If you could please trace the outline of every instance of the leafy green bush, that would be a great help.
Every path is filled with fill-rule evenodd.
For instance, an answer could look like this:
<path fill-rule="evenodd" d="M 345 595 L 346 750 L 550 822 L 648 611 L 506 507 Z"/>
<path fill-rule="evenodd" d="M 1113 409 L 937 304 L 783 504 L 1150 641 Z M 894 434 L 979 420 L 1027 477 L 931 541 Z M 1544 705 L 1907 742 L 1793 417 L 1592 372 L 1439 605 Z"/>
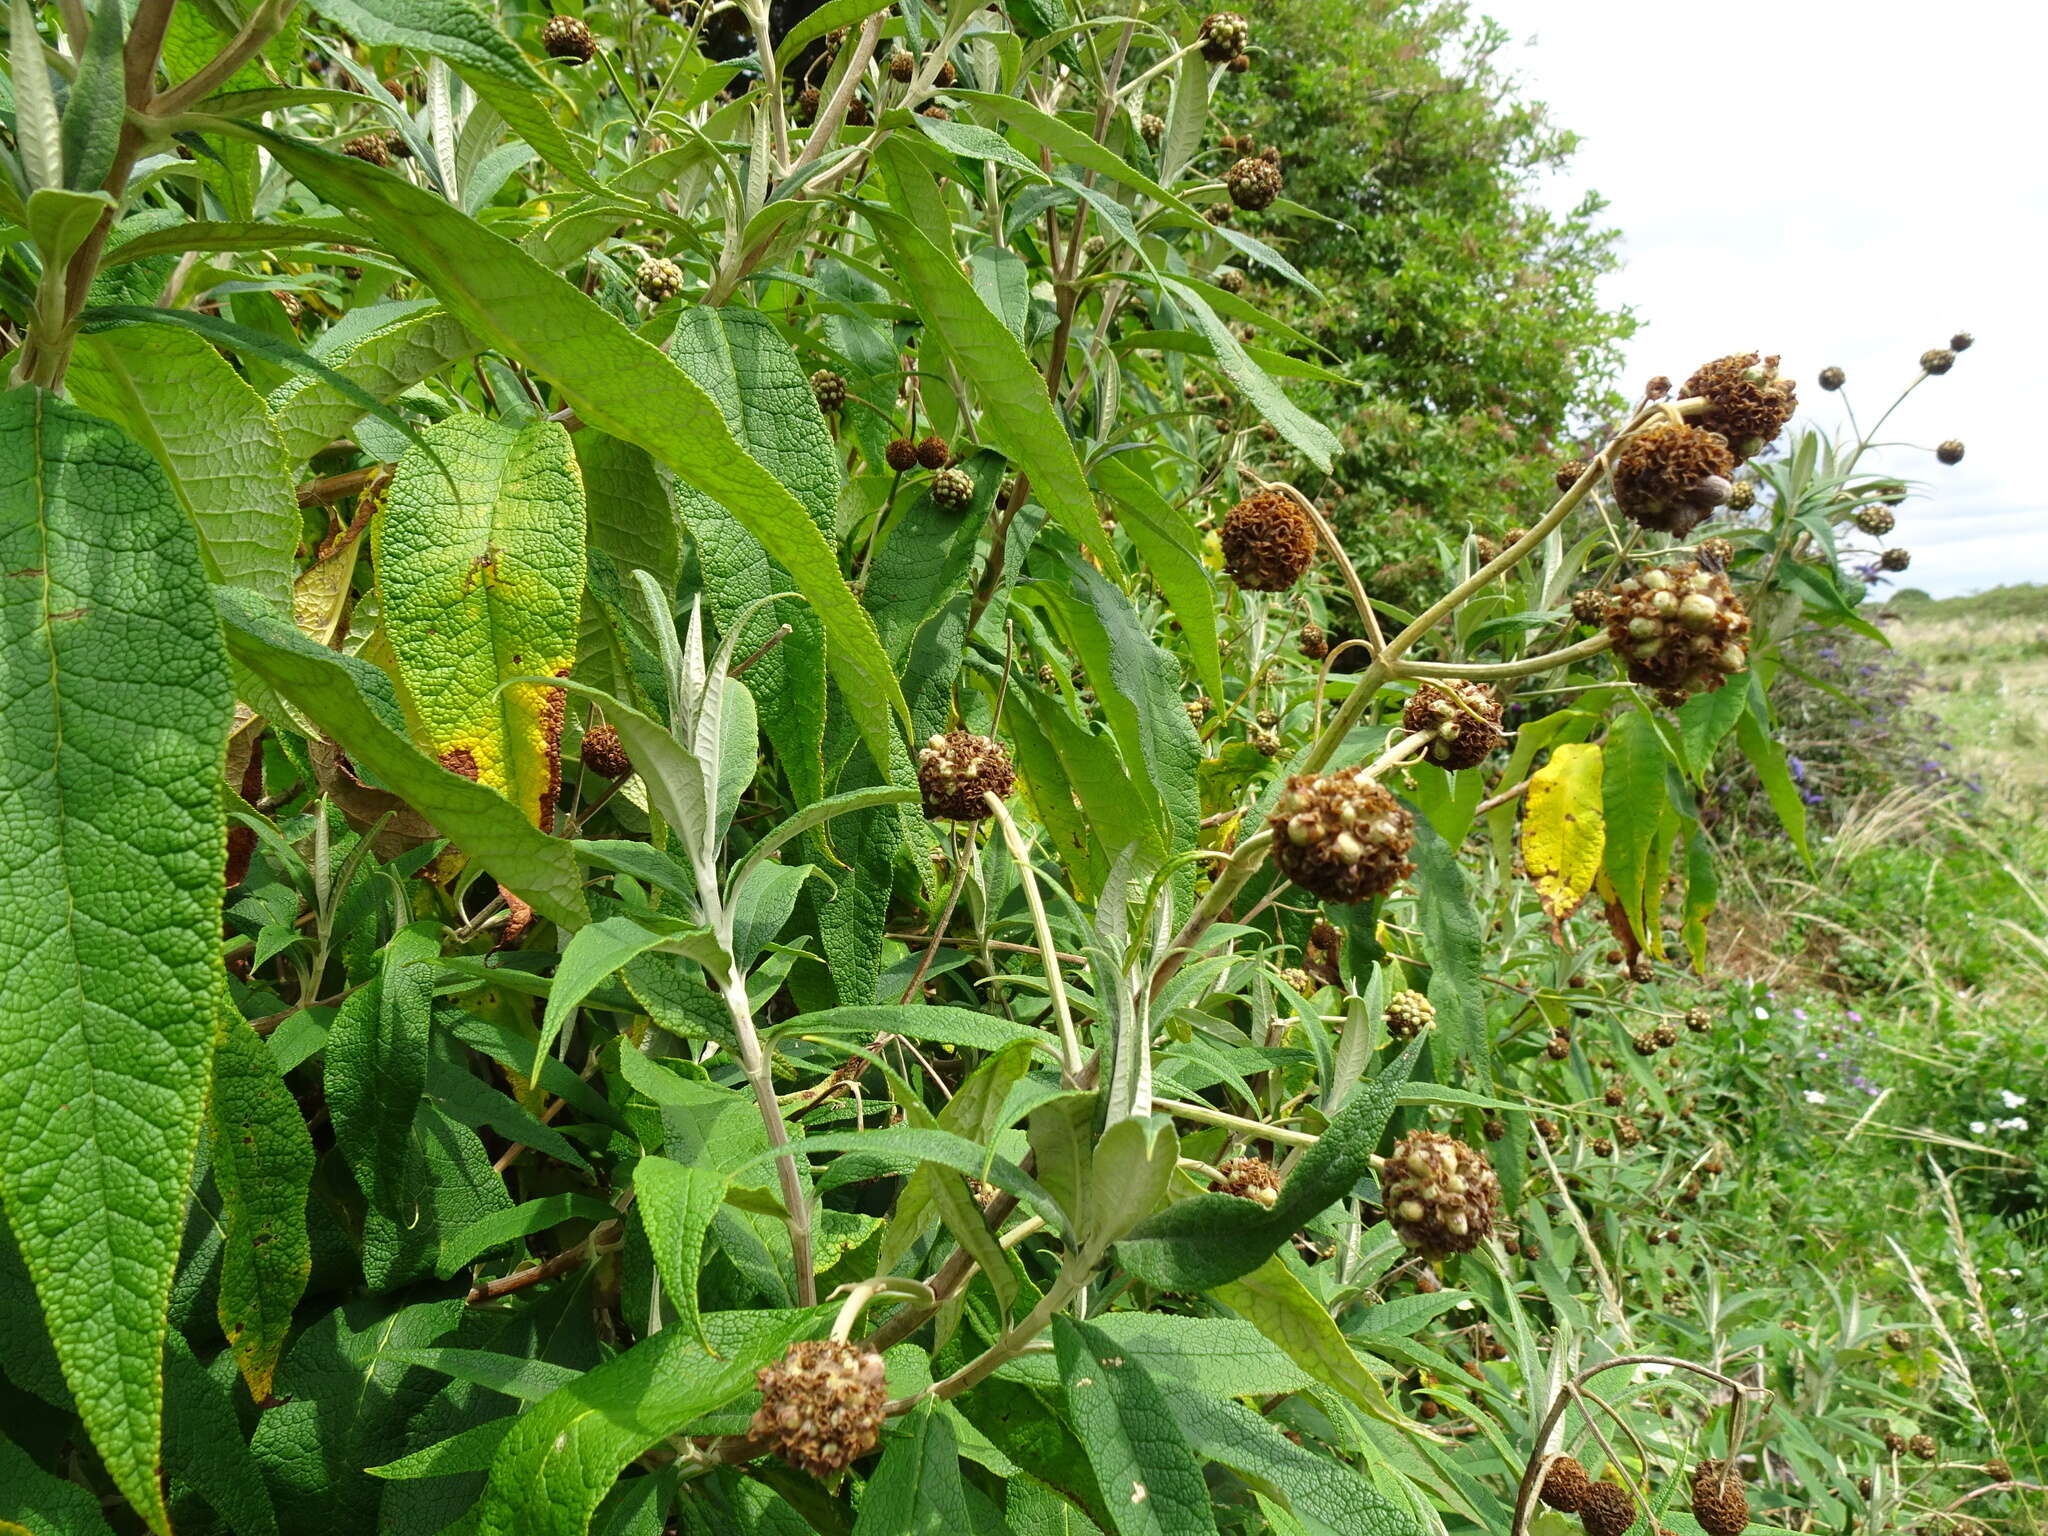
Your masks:
<path fill-rule="evenodd" d="M 1778 1102 L 1725 1090 L 1691 986 L 1719 884 L 1699 796 L 1740 752 L 1802 858 L 1812 851 L 1767 692 L 1796 626 L 1864 623 L 1812 516 L 1813 449 L 1733 550 L 1684 542 L 1792 407 L 1767 363 L 1726 358 L 1678 397 L 1645 400 L 1497 555 L 1449 539 L 1420 613 L 1367 591 L 1319 506 L 1276 477 L 1335 465 L 1341 439 L 1276 380 L 1319 377 L 1306 342 L 1223 275 L 1308 287 L 1275 243 L 1286 163 L 1217 153 L 1217 122 L 1265 56 L 1242 17 L 834 3 L 723 62 L 696 7 L 489 16 L 455 0 L 64 7 L 14 6 L 3 303 L 17 346 L 0 412 L 0 758 L 8 772 L 0 887 L 1 1523 L 44 1532 L 422 1533 L 1483 1531 L 1530 1530 L 1552 1456 L 1578 1457 L 1618 1510 L 1688 1531 L 1686 1475 L 1709 1452 L 1735 1459 L 1771 1529 L 1921 1510 L 1941 1495 L 1840 1404 L 1931 1433 L 1964 1395 L 1943 1357 L 1903 1383 L 1941 1401 L 1841 1391 L 1703 1261 L 1689 1302 L 1641 1259 L 1644 1214 L 1710 1257 L 1730 1146 L 1772 1171 L 1800 1155 Z M 1981 1451 L 2024 1421 L 1980 1414 Z M 1336 657 L 1310 615 L 1360 636 Z"/>

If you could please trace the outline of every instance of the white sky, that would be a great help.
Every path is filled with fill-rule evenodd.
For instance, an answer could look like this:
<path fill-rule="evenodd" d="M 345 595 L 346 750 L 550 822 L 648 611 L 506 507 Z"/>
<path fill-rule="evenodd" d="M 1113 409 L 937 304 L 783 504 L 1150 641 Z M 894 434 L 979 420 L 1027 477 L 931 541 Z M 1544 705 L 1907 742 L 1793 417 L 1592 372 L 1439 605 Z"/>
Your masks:
<path fill-rule="evenodd" d="M 1813 382 L 1825 364 L 1847 370 L 1847 394 L 1865 428 L 1915 373 L 1919 354 L 1961 328 L 1977 339 L 1950 374 L 1923 383 L 1882 434 L 1915 446 L 1865 460 L 1924 488 L 1903 506 L 1894 538 L 1915 557 L 1902 582 L 1945 596 L 2009 582 L 2048 581 L 2048 432 L 2038 414 L 2048 401 L 2048 114 L 2044 114 L 2048 11 L 2035 0 L 1950 0 L 1946 5 L 1732 0 L 1709 6 L 1621 4 L 1621 0 L 1474 0 L 1516 38 L 1499 62 L 1584 141 L 1571 166 L 1544 191 L 1547 202 L 1569 204 L 1590 187 L 1607 196 L 1626 265 L 1606 281 L 1607 300 L 1633 307 L 1641 323 L 1621 383 L 1632 390 L 1658 372 L 1681 380 L 1697 363 L 1735 351 L 1777 352 L 1799 384 L 1803 415 L 1832 432 L 1846 429 L 1841 403 Z M 1967 443 L 1965 462 L 1951 469 L 1934 461 L 1931 445 L 1951 436 Z"/>

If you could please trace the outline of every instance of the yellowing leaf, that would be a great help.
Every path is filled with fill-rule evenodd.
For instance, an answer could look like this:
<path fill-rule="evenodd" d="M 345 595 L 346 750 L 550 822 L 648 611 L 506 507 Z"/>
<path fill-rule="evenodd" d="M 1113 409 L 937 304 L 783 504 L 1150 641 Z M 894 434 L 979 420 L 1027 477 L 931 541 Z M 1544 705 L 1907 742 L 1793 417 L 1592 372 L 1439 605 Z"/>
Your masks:
<path fill-rule="evenodd" d="M 1602 797 L 1603 757 L 1598 744 L 1567 744 L 1555 748 L 1547 764 L 1531 777 L 1521 835 L 1523 862 L 1546 913 L 1557 921 L 1569 916 L 1581 905 L 1601 868 L 1606 839 Z"/>
<path fill-rule="evenodd" d="M 416 446 L 398 464 L 385 509 L 374 519 L 372 545 L 385 625 L 414 726 L 441 765 L 497 789 L 543 830 L 550 826 L 558 780 L 562 693 L 543 684 L 509 682 L 518 676 L 565 675 L 576 655 L 583 576 L 585 513 L 583 487 L 565 430 L 544 421 L 517 431 L 473 415 L 446 421 L 426 434 L 431 453 Z"/>

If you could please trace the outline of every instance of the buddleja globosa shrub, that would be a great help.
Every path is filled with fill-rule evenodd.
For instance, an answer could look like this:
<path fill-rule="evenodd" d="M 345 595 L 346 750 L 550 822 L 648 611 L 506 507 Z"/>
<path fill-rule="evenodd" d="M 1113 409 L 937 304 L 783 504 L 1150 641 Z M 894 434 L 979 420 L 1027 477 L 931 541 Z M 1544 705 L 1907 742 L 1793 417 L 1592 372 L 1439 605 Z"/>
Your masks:
<path fill-rule="evenodd" d="M 1273 381 L 1287 346 L 1246 287 L 1302 282 L 1260 223 L 1286 212 L 1284 156 L 1237 157 L 1220 131 L 1260 75 L 1256 18 L 1071 4 L 829 5 L 776 34 L 762 6 L 475 10 L 464 0 L 14 2 L 0 296 L 13 355 L 0 413 L 0 1426 L 0 1524 L 30 1531 L 469 1532 L 1503 1530 L 1527 1517 L 1545 1457 L 1568 1440 L 1616 1507 L 1681 1488 L 1694 1443 L 1647 1417 L 1662 1468 L 1609 1466 L 1544 1362 L 1610 1348 L 1551 1336 L 1551 1302 L 1524 1287 L 1550 1152 L 1523 1112 L 1525 994 L 1567 1045 L 1564 980 L 1612 943 L 1618 960 L 1578 1002 L 1682 962 L 1712 899 L 1690 797 L 1730 735 L 1778 782 L 1763 666 L 1787 603 L 1846 614 L 1835 567 L 1782 513 L 1718 560 L 1670 539 L 1708 518 L 1790 394 L 1752 358 L 1723 359 L 1682 399 L 1653 398 L 1501 549 L 1466 561 L 1410 623 L 1374 610 L 1311 496 L 1336 441 Z M 1390 1286 L 1443 1274 L 1503 1335 L 1487 1435 L 1442 1437 L 1396 1400 L 1474 1341 Z M 1630 463 L 1625 520 L 1607 521 L 1617 451 Z"/>

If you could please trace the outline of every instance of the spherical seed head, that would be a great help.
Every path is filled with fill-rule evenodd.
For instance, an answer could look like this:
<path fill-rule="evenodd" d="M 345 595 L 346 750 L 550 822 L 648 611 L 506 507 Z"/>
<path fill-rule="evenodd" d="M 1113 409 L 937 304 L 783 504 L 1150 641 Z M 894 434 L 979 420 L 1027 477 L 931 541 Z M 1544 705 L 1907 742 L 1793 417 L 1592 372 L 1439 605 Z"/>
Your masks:
<path fill-rule="evenodd" d="M 1704 540 L 1698 545 L 1697 551 L 1703 563 L 1707 563 L 1713 568 L 1724 570 L 1731 564 L 1735 553 L 1735 546 L 1726 538 L 1716 537 Z"/>
<path fill-rule="evenodd" d="M 750 1434 L 795 1466 L 824 1481 L 840 1473 L 878 1445 L 887 1399 L 885 1368 L 880 1355 L 851 1344 L 816 1339 L 793 1344 L 782 1360 L 756 1373 L 763 1400 L 750 1425 Z"/>
<path fill-rule="evenodd" d="M 1406 856 L 1416 840 L 1412 817 L 1385 788 L 1363 777 L 1361 768 L 1354 767 L 1323 775 L 1292 775 L 1268 820 L 1274 861 L 1280 873 L 1315 896 L 1339 903 L 1356 903 L 1385 893 L 1414 870 Z"/>
<path fill-rule="evenodd" d="M 1626 1490 L 1612 1483 L 1590 1482 L 1581 1503 L 1578 1512 L 1587 1536 L 1623 1536 L 1635 1523 L 1636 1511 L 1633 1498 Z"/>
<path fill-rule="evenodd" d="M 798 93 L 795 105 L 795 120 L 799 126 L 808 126 L 815 122 L 822 98 L 818 87 L 806 87 Z"/>
<path fill-rule="evenodd" d="M 1617 506 L 1641 527 L 1683 538 L 1728 498 L 1735 460 L 1724 438 L 1714 433 L 1667 421 L 1636 433 L 1623 443 L 1615 462 L 1612 481 Z"/>
<path fill-rule="evenodd" d="M 920 115 L 939 121 L 950 121 L 950 113 L 946 108 L 936 105 L 932 105 L 921 108 Z"/>
<path fill-rule="evenodd" d="M 1653 1031 L 1644 1031 L 1632 1037 L 1632 1046 L 1636 1054 L 1645 1057 L 1653 1056 L 1659 1047 Z"/>
<path fill-rule="evenodd" d="M 685 275 L 676 263 L 664 257 L 655 257 L 642 262 L 636 274 L 636 283 L 641 294 L 651 302 L 660 303 L 678 294 L 684 285 Z"/>
<path fill-rule="evenodd" d="M 949 446 L 944 438 L 934 433 L 916 444 L 916 460 L 926 470 L 940 470 L 950 462 L 951 456 Z"/>
<path fill-rule="evenodd" d="M 946 89 L 956 85 L 958 77 L 957 69 L 951 61 L 947 60 L 942 62 L 934 78 L 934 86 L 939 89 Z"/>
<path fill-rule="evenodd" d="M 1831 392 L 1840 390 L 1846 381 L 1845 371 L 1837 365 L 1823 368 L 1818 377 L 1818 382 L 1823 389 Z"/>
<path fill-rule="evenodd" d="M 1663 400 L 1669 396 L 1673 387 L 1671 378 L 1662 374 L 1651 377 L 1645 386 L 1644 395 L 1646 400 Z"/>
<path fill-rule="evenodd" d="M 1905 1454 L 1907 1450 L 1907 1443 L 1906 1438 L 1894 1432 L 1884 1432 L 1882 1439 L 1884 1447 L 1887 1453 L 1895 1456 Z"/>
<path fill-rule="evenodd" d="M 1622 1107 L 1626 1102 L 1626 1088 L 1622 1085 L 1617 1083 L 1611 1085 L 1604 1091 L 1603 1101 L 1607 1106 L 1617 1108 Z"/>
<path fill-rule="evenodd" d="M 1964 444 L 1959 440 L 1950 439 L 1940 443 L 1936 450 L 1936 456 L 1942 464 L 1952 466 L 1961 462 L 1965 452 Z"/>
<path fill-rule="evenodd" d="M 1147 144 L 1157 144 L 1161 139 L 1165 130 L 1164 118 L 1156 114 L 1146 113 L 1141 116 L 1139 122 L 1139 132 Z"/>
<path fill-rule="evenodd" d="M 1471 1251 L 1490 1234 L 1500 1211 L 1499 1181 L 1485 1155 L 1460 1140 L 1432 1131 L 1417 1129 L 1397 1142 L 1381 1173 L 1382 1204 L 1394 1233 L 1407 1247 L 1434 1261 Z"/>
<path fill-rule="evenodd" d="M 1697 1033 L 1708 1033 L 1713 1025 L 1710 1011 L 1701 1005 L 1689 1008 L 1685 1016 L 1685 1023 L 1688 1030 Z"/>
<path fill-rule="evenodd" d="M 1692 563 L 1643 570 L 1619 583 L 1610 594 L 1612 605 L 1606 620 L 1608 632 L 1632 682 L 1656 691 L 1660 700 L 1674 706 L 1693 693 L 1717 691 L 1729 674 L 1746 668 L 1749 621 L 1724 573 Z"/>
<path fill-rule="evenodd" d="M 1226 67 L 1231 74 L 1242 74 L 1248 72 L 1251 64 L 1250 56 L 1243 54 L 1239 54 L 1230 59 Z"/>
<path fill-rule="evenodd" d="M 633 766 L 616 729 L 608 724 L 600 724 L 587 730 L 582 739 L 580 750 L 581 762 L 586 769 L 608 779 L 616 780 L 625 778 L 633 772 Z"/>
<path fill-rule="evenodd" d="M 983 796 L 988 794 L 1007 799 L 1015 785 L 1015 772 L 1008 749 L 998 740 L 957 730 L 932 737 L 919 754 L 918 776 L 923 812 L 927 819 L 966 822 L 983 820 L 992 814 Z"/>
<path fill-rule="evenodd" d="M 847 385 L 845 379 L 832 370 L 820 369 L 811 374 L 809 382 L 816 402 L 821 412 L 828 414 L 835 412 L 842 408 L 847 398 Z"/>
<path fill-rule="evenodd" d="M 857 127 L 873 126 L 872 109 L 864 98 L 856 96 L 849 103 L 845 120 L 848 126 Z"/>
<path fill-rule="evenodd" d="M 1571 1038 L 1565 1034 L 1553 1034 L 1545 1044 L 1545 1054 L 1551 1061 L 1565 1061 L 1571 1055 Z"/>
<path fill-rule="evenodd" d="M 885 449 L 884 458 L 889 468 L 897 473 L 905 473 L 917 467 L 918 463 L 917 445 L 909 438 L 897 438 L 890 441 Z"/>
<path fill-rule="evenodd" d="M 1737 480 L 1730 487 L 1727 505 L 1730 510 L 1736 512 L 1747 511 L 1756 504 L 1756 490 L 1754 482 L 1747 480 Z"/>
<path fill-rule="evenodd" d="M 1676 1045 L 1679 1035 L 1677 1026 L 1668 1022 L 1657 1024 L 1653 1032 L 1653 1037 L 1659 1049 L 1669 1049 Z"/>
<path fill-rule="evenodd" d="M 1749 1508 L 1744 1486 L 1739 1476 L 1723 1461 L 1711 1459 L 1701 1462 L 1692 1475 L 1692 1514 L 1707 1536 L 1739 1536 L 1749 1522 Z"/>
<path fill-rule="evenodd" d="M 1277 1202 L 1281 1186 L 1278 1174 L 1271 1164 L 1260 1158 L 1247 1156 L 1230 1159 L 1219 1165 L 1217 1171 L 1221 1177 L 1209 1186 L 1211 1191 L 1249 1200 L 1270 1210 Z"/>
<path fill-rule="evenodd" d="M 1704 366 L 1687 379 L 1680 398 L 1705 397 L 1710 403 L 1709 409 L 1691 420 L 1696 429 L 1722 435 L 1738 463 L 1753 456 L 1777 437 L 1796 409 L 1796 384 L 1777 373 L 1778 357 L 1750 353 L 1727 356 Z"/>
<path fill-rule="evenodd" d="M 1216 285 L 1230 294 L 1242 294 L 1246 287 L 1246 277 L 1243 271 L 1232 267 L 1225 267 L 1218 270 L 1215 276 Z"/>
<path fill-rule="evenodd" d="M 1531 1122 L 1537 1133 L 1547 1144 L 1555 1146 L 1562 1140 L 1563 1132 L 1558 1123 L 1547 1117 L 1538 1116 Z"/>
<path fill-rule="evenodd" d="M 1580 1462 L 1571 1456 L 1560 1456 L 1547 1468 L 1539 1493 L 1542 1502 L 1551 1508 L 1566 1513 L 1574 1513 L 1579 1510 L 1592 1484 Z"/>
<path fill-rule="evenodd" d="M 1902 1352 L 1910 1348 L 1912 1343 L 1912 1338 L 1909 1332 L 1902 1329 L 1896 1329 L 1888 1332 L 1886 1336 L 1886 1343 L 1892 1350 Z"/>
<path fill-rule="evenodd" d="M 1619 1116 L 1615 1123 L 1615 1138 L 1624 1148 L 1631 1148 L 1641 1143 L 1643 1134 L 1638 1124 L 1630 1116 Z"/>
<path fill-rule="evenodd" d="M 2001 1482 L 2011 1481 L 2013 1474 L 2009 1463 L 2001 1459 L 1994 1458 L 1984 1464 L 1983 1469 L 1986 1475 L 1994 1481 Z"/>
<path fill-rule="evenodd" d="M 413 159 L 413 151 L 411 146 L 402 135 L 394 131 L 385 135 L 387 152 L 396 159 Z"/>
<path fill-rule="evenodd" d="M 1218 12 L 1205 16 L 1198 34 L 1204 58 L 1213 63 L 1228 63 L 1244 53 L 1249 44 L 1250 32 L 1249 23 L 1243 15 L 1235 12 Z"/>
<path fill-rule="evenodd" d="M 1603 591 L 1589 588 L 1575 593 L 1571 599 L 1570 611 L 1575 621 L 1583 625 L 1594 625 L 1604 623 L 1611 605 L 1610 600 Z"/>
<path fill-rule="evenodd" d="M 1403 990 L 1393 995 L 1386 1005 L 1384 1017 L 1390 1037 L 1400 1040 L 1410 1039 L 1434 1022 L 1435 1016 L 1433 1005 L 1425 995 L 1413 990 Z"/>
<path fill-rule="evenodd" d="M 1507 1132 L 1506 1122 L 1496 1117 L 1482 1121 L 1481 1129 L 1484 1138 L 1490 1142 L 1497 1142 L 1503 1139 Z"/>
<path fill-rule="evenodd" d="M 1949 343 L 1949 350 L 1958 353 L 1968 350 L 1974 343 L 1974 336 L 1968 332 L 1958 332 L 1951 337 Z"/>
<path fill-rule="evenodd" d="M 912 80 L 916 72 L 916 59 L 914 53 L 908 50 L 899 48 L 891 53 L 887 62 L 887 72 L 892 80 L 901 83 L 907 83 Z"/>
<path fill-rule="evenodd" d="M 1263 756 L 1270 758 L 1279 756 L 1284 748 L 1278 733 L 1267 726 L 1255 726 L 1248 738 L 1251 745 Z"/>
<path fill-rule="evenodd" d="M 1325 659 L 1330 649 L 1327 634 L 1313 620 L 1304 622 L 1299 633 L 1298 642 L 1300 652 L 1307 660 L 1318 661 Z"/>
<path fill-rule="evenodd" d="M 1249 211 L 1261 211 L 1271 206 L 1284 187 L 1284 177 L 1278 166 L 1259 157 L 1248 157 L 1239 160 L 1225 173 L 1224 182 L 1231 201 L 1236 207 Z"/>
<path fill-rule="evenodd" d="M 1911 565 L 1911 552 L 1901 547 L 1893 547 L 1885 550 L 1880 556 L 1878 564 L 1884 571 L 1894 573 L 1903 572 Z"/>
<path fill-rule="evenodd" d="M 1554 477 L 1556 487 L 1560 493 L 1568 491 L 1573 487 L 1589 467 L 1589 461 L 1577 460 L 1563 460 L 1558 463 Z"/>
<path fill-rule="evenodd" d="M 348 141 L 342 147 L 343 154 L 380 167 L 388 167 L 391 162 L 388 135 L 381 133 L 373 133 L 359 136 Z"/>
<path fill-rule="evenodd" d="M 1596 1157 L 1606 1158 L 1612 1156 L 1614 1152 L 1614 1143 L 1606 1137 L 1595 1137 L 1590 1144 L 1591 1150 Z"/>
<path fill-rule="evenodd" d="M 1895 525 L 1895 516 L 1890 507 L 1880 503 L 1873 503 L 1857 509 L 1853 518 L 1856 527 L 1862 532 L 1873 537 L 1881 537 L 1890 533 Z"/>
<path fill-rule="evenodd" d="M 1955 352 L 1950 349 L 1938 348 L 1928 350 L 1921 355 L 1920 366 L 1927 374 L 1939 376 L 1951 370 L 1956 360 Z"/>
<path fill-rule="evenodd" d="M 930 492 L 933 502 L 943 509 L 950 511 L 962 511 L 972 502 L 975 492 L 975 484 L 971 475 L 959 468 L 947 468 L 936 472 L 930 484 Z"/>
<path fill-rule="evenodd" d="M 1402 724 L 1406 732 L 1433 731 L 1436 737 L 1425 750 L 1429 760 L 1451 771 L 1472 768 L 1485 760 L 1501 743 L 1502 706 L 1495 691 L 1485 684 L 1460 680 L 1421 683 L 1404 708 Z"/>
<path fill-rule="evenodd" d="M 1191 723 L 1198 727 L 1206 720 L 1211 708 L 1210 701 L 1204 696 L 1187 702 L 1184 707 Z"/>
<path fill-rule="evenodd" d="M 1313 523 L 1291 496 L 1276 490 L 1261 490 L 1234 505 L 1227 514 L 1219 535 L 1226 570 L 1240 588 L 1266 592 L 1282 591 L 1294 585 L 1306 572 L 1317 550 L 1317 537 Z"/>
<path fill-rule="evenodd" d="M 592 59 L 597 51 L 596 41 L 588 25 L 581 18 L 559 15 L 550 18 L 543 28 L 541 41 L 544 51 L 551 57 L 583 63 Z"/>

